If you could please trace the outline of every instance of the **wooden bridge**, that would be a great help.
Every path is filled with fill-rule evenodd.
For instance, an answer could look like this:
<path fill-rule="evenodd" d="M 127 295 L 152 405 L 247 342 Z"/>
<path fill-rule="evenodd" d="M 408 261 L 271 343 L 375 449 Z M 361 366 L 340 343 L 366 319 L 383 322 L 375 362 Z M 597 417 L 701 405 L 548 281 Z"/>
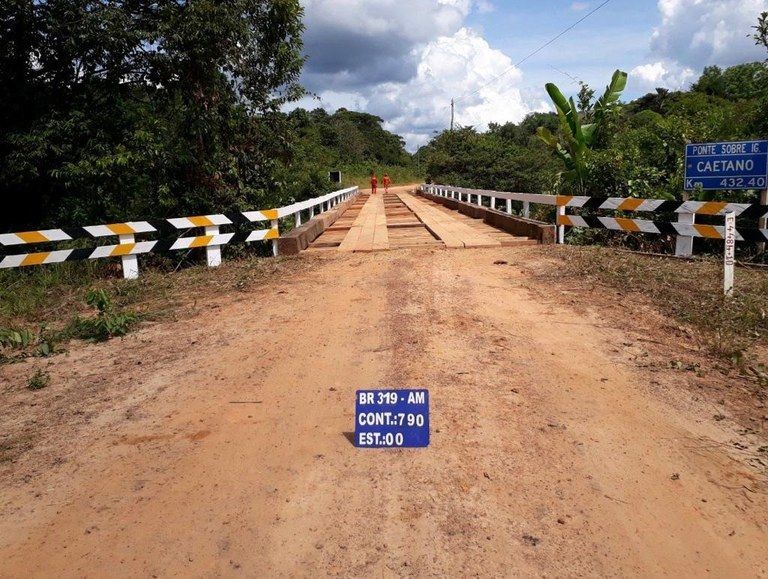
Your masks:
<path fill-rule="evenodd" d="M 410 248 L 433 247 L 460 248 L 529 245 L 538 242 L 527 237 L 512 234 L 487 224 L 483 220 L 475 219 L 425 198 L 418 198 L 406 188 L 397 188 L 388 193 L 362 193 L 345 209 L 334 223 L 309 245 L 309 251 L 324 251 L 333 250 L 355 252 L 363 252 Z"/>

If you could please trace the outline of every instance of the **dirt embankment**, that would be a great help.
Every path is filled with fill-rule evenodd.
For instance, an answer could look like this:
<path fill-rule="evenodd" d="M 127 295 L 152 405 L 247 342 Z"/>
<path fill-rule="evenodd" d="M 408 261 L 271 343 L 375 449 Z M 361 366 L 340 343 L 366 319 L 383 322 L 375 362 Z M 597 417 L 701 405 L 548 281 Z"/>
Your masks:
<path fill-rule="evenodd" d="M 612 301 L 598 290 L 582 296 L 555 286 L 545 289 L 529 271 L 550 248 L 406 252 L 321 256 L 301 272 L 240 293 L 232 302 L 199 297 L 194 317 L 145 327 L 120 341 L 74 347 L 69 355 L 2 367 L 2 430 L 14 437 L 38 428 L 31 450 L 0 466 L 0 576 L 343 575 L 670 575 L 763 576 L 768 574 L 768 501 L 762 425 L 749 429 L 725 416 L 716 399 L 659 358 L 696 355 L 666 337 L 659 314 L 644 305 L 619 320 L 600 304 Z M 349 444 L 356 388 L 423 387 L 431 389 L 431 448 L 415 451 L 362 451 Z M 24 390 L 26 375 L 47 364 L 53 384 L 39 393 Z M 702 379 L 722 388 L 723 377 L 705 372 Z"/>

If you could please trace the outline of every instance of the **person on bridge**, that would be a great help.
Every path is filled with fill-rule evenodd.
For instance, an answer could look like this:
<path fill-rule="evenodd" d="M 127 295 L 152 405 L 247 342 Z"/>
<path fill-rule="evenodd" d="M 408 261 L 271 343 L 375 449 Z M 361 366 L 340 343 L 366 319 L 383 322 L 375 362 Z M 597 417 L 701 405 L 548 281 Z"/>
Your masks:
<path fill-rule="evenodd" d="M 386 172 L 383 177 L 383 184 L 385 193 L 389 193 L 389 188 L 391 184 L 391 180 L 388 174 Z"/>
<path fill-rule="evenodd" d="M 376 194 L 377 193 L 378 181 L 376 174 L 372 171 L 370 175 L 371 192 L 372 194 Z"/>

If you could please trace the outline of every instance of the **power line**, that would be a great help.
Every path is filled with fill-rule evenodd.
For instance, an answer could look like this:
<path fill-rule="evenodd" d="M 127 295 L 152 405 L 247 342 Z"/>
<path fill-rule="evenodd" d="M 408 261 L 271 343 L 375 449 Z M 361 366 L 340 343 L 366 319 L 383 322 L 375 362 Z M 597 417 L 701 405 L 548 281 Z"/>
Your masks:
<path fill-rule="evenodd" d="M 601 4 L 586 14 L 581 18 L 563 30 L 554 37 L 534 50 L 519 61 L 506 69 L 482 86 L 475 90 L 454 99 L 454 102 L 458 101 L 478 93 L 485 88 L 498 80 L 555 42 L 560 38 L 608 4 L 612 0 L 604 0 Z"/>

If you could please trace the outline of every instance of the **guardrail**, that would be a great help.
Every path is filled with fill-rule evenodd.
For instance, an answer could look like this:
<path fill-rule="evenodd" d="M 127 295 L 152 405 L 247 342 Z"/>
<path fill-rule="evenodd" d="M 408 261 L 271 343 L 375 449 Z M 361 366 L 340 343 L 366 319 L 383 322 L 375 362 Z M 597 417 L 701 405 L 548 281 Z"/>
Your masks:
<path fill-rule="evenodd" d="M 490 190 L 482 190 L 441 185 L 422 184 L 419 189 L 435 195 L 451 198 L 471 203 L 474 197 L 476 204 L 482 206 L 482 198 L 489 198 L 491 208 L 496 208 L 498 199 L 505 200 L 506 204 L 505 208 L 507 213 L 512 213 L 512 201 L 521 201 L 523 205 L 522 213 L 525 218 L 530 218 L 530 204 L 556 205 L 556 196 L 552 195 L 494 191 Z"/>
<path fill-rule="evenodd" d="M 81 238 L 95 239 L 114 236 L 118 237 L 118 244 L 11 255 L 0 255 L 0 269 L 57 263 L 80 260 L 121 257 L 124 277 L 128 279 L 136 279 L 139 273 L 137 255 L 205 247 L 208 266 L 215 267 L 221 264 L 221 246 L 241 242 L 250 243 L 259 241 L 272 240 L 273 254 L 277 255 L 277 240 L 280 236 L 279 219 L 293 215 L 296 227 L 302 225 L 302 211 L 308 212 L 309 219 L 328 210 L 342 202 L 359 194 L 359 187 L 352 187 L 275 209 L 222 214 L 118 223 L 102 225 L 42 230 L 0 234 L 0 246 L 10 246 L 69 241 Z M 203 227 L 204 235 L 200 236 L 136 241 L 136 234 L 175 232 Z M 219 228 L 230 225 L 250 225 L 269 221 L 269 227 L 250 231 L 222 233 Z"/>
<path fill-rule="evenodd" d="M 490 207 L 497 208 L 497 199 L 506 200 L 505 212 L 512 213 L 511 201 L 523 201 L 523 216 L 528 218 L 530 214 L 530 203 L 556 206 L 557 243 L 563 244 L 565 227 L 601 228 L 622 232 L 668 234 L 676 236 L 675 255 L 688 257 L 692 255 L 694 237 L 726 240 L 726 226 L 695 223 L 696 215 L 718 216 L 724 217 L 731 212 L 740 219 L 748 218 L 759 220 L 760 226 L 755 228 L 741 228 L 736 231 L 736 240 L 763 243 L 768 241 L 768 229 L 764 229 L 768 205 L 731 203 L 727 202 L 673 201 L 650 199 L 608 197 L 563 196 L 504 192 L 425 184 L 420 189 L 436 195 L 452 198 L 483 206 L 483 198 L 488 198 Z M 630 218 L 568 215 L 567 208 L 611 211 L 671 213 L 677 214 L 677 222 L 665 222 Z"/>

